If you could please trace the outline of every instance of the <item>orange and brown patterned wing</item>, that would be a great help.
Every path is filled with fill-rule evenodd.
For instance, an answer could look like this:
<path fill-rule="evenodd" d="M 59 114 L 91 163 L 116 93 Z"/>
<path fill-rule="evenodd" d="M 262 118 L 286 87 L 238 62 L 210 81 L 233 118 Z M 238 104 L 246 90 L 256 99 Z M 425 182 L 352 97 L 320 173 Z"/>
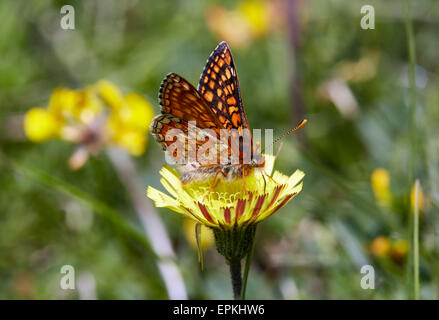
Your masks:
<path fill-rule="evenodd" d="M 182 133 L 187 134 L 188 130 L 188 122 L 176 117 L 169 114 L 161 114 L 154 117 L 152 121 L 150 126 L 150 130 L 152 134 L 165 152 L 171 144 L 175 142 L 174 140 L 166 139 L 168 132 L 173 129 L 177 129 L 182 131 Z"/>
<path fill-rule="evenodd" d="M 236 70 L 230 49 L 226 42 L 222 41 L 212 53 L 208 59 L 204 70 L 200 78 L 198 89 L 200 93 L 209 104 L 211 108 L 225 128 L 229 130 L 232 129 L 238 129 L 239 133 L 244 128 L 249 128 L 241 97 L 239 83 Z"/>
<path fill-rule="evenodd" d="M 174 159 L 179 164 L 192 165 L 196 166 L 217 164 L 220 160 L 205 161 L 201 161 L 199 151 L 201 147 L 207 139 L 212 140 L 218 153 L 226 155 L 228 151 L 227 144 L 220 142 L 221 135 L 220 130 L 224 128 L 208 104 L 196 89 L 187 81 L 182 77 L 174 73 L 169 73 L 161 84 L 159 92 L 159 100 L 162 114 L 157 116 L 152 120 L 151 127 L 151 132 L 164 151 Z M 180 153 L 176 152 L 174 147 L 179 146 Z M 209 131 L 199 129 L 211 129 Z M 169 131 L 173 129 L 178 129 L 174 131 Z"/>
<path fill-rule="evenodd" d="M 202 166 L 218 165 L 222 155 L 228 156 L 228 145 L 220 141 L 217 136 L 215 130 L 201 129 L 185 119 L 182 119 L 170 114 L 161 114 L 153 118 L 151 123 L 150 130 L 156 140 L 174 163 L 185 166 L 185 171 L 198 168 Z M 203 151 L 202 147 L 206 141 L 211 141 L 210 146 L 213 153 L 206 155 Z"/>
<path fill-rule="evenodd" d="M 161 106 L 162 114 L 168 114 L 180 119 L 188 121 L 196 121 L 196 127 L 212 129 L 216 131 L 219 138 L 220 130 L 224 128 L 212 110 L 204 99 L 196 89 L 187 81 L 182 77 L 174 73 L 169 73 L 161 84 L 159 94 L 159 102 Z"/>

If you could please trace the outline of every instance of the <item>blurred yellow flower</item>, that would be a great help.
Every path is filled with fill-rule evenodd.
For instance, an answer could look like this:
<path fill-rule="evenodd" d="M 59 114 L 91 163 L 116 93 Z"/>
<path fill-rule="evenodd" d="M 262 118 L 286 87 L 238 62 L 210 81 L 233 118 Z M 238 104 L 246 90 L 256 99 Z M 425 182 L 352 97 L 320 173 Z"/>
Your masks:
<path fill-rule="evenodd" d="M 35 142 L 41 142 L 54 137 L 59 133 L 60 126 L 61 124 L 55 116 L 51 113 L 45 109 L 41 108 L 32 108 L 26 113 L 24 121 L 24 127 L 25 133 L 29 139 Z"/>
<path fill-rule="evenodd" d="M 110 82 L 105 80 L 102 80 L 97 83 L 97 89 L 103 101 L 111 108 L 118 109 L 122 106 L 123 100 L 123 96 L 121 91 L 115 85 Z"/>
<path fill-rule="evenodd" d="M 270 10 L 269 3 L 265 1 L 251 0 L 242 2 L 238 7 L 238 11 L 241 12 L 243 16 L 247 23 L 249 29 L 253 36 L 258 37 L 264 36 L 268 32 L 269 28 L 269 17 Z"/>
<path fill-rule="evenodd" d="M 62 88 L 56 88 L 52 93 L 49 100 L 48 109 L 51 113 L 60 117 L 65 117 L 77 115 L 77 107 L 81 100 L 81 94 L 79 91 Z"/>
<path fill-rule="evenodd" d="M 69 161 L 70 166 L 75 169 L 80 168 L 87 160 L 89 154 L 97 154 L 104 146 L 115 145 L 124 148 L 132 155 L 137 156 L 141 155 L 145 150 L 147 142 L 147 134 L 153 114 L 152 106 L 138 93 L 130 93 L 124 96 L 116 86 L 110 82 L 101 79 L 96 85 L 91 85 L 79 90 L 73 90 L 65 88 L 58 88 L 53 91 L 46 109 L 36 108 L 29 110 L 25 117 L 24 126 L 25 132 L 29 139 L 35 141 L 43 141 L 51 138 L 58 137 L 63 140 L 79 144 L 80 151 L 76 152 Z"/>
<path fill-rule="evenodd" d="M 418 201 L 419 209 L 419 214 L 422 214 L 423 209 L 424 205 L 424 196 L 423 192 L 422 187 L 423 186 L 419 185 L 419 203 Z M 416 197 L 415 190 L 415 183 L 412 187 L 410 197 L 411 208 L 411 212 L 414 213 L 415 207 L 415 195 Z"/>
<path fill-rule="evenodd" d="M 219 39 L 224 40 L 234 47 L 245 47 L 255 39 L 265 36 L 270 30 L 272 23 L 271 19 L 272 13 L 272 2 L 261 0 L 249 0 L 243 2 L 232 10 L 219 6 L 212 6 L 207 9 L 206 20 L 207 24 L 212 31 Z"/>
<path fill-rule="evenodd" d="M 392 259 L 396 263 L 402 263 L 408 253 L 409 247 L 409 243 L 405 240 L 399 239 L 393 242 L 388 238 L 383 236 L 379 236 L 374 238 L 370 244 L 369 249 L 372 254 L 378 257 L 383 258 L 388 258 Z"/>
<path fill-rule="evenodd" d="M 75 123 L 73 122 L 89 123 L 100 113 L 103 111 L 103 107 L 100 101 L 94 92 L 94 88 L 90 86 L 82 90 L 74 90 L 63 88 L 58 88 L 54 90 L 49 101 L 48 111 L 65 123 Z"/>
<path fill-rule="evenodd" d="M 124 129 L 119 132 L 114 139 L 115 144 L 119 145 L 121 147 L 125 148 L 131 155 L 135 156 L 139 156 L 145 152 L 147 141 L 147 136 L 143 133 L 136 130 Z"/>
<path fill-rule="evenodd" d="M 379 236 L 374 239 L 373 240 L 370 245 L 370 252 L 374 255 L 379 257 L 383 257 L 387 256 L 390 251 L 391 245 L 391 244 L 390 240 L 386 237 L 382 236 Z"/>
<path fill-rule="evenodd" d="M 186 238 L 188 242 L 192 247 L 196 249 L 198 248 L 196 239 L 195 234 L 195 227 L 197 223 L 192 219 L 184 219 L 183 230 Z M 201 228 L 201 248 L 205 249 L 210 247 L 213 245 L 214 241 L 214 236 L 211 229 L 202 225 Z"/>
<path fill-rule="evenodd" d="M 395 241 L 392 245 L 390 252 L 390 256 L 394 262 L 398 263 L 402 263 L 408 253 L 409 249 L 409 245 L 408 241 L 400 239 Z"/>
<path fill-rule="evenodd" d="M 371 183 L 374 194 L 379 204 L 385 207 L 390 207 L 392 203 L 392 197 L 390 189 L 390 176 L 387 170 L 382 168 L 378 168 L 373 171 L 371 177 Z"/>
<path fill-rule="evenodd" d="M 132 93 L 125 95 L 123 106 L 120 111 L 120 119 L 125 125 L 137 130 L 145 130 L 145 127 L 149 126 L 149 120 L 153 118 L 154 114 L 152 109 L 149 103 L 140 95 L 136 93 Z"/>

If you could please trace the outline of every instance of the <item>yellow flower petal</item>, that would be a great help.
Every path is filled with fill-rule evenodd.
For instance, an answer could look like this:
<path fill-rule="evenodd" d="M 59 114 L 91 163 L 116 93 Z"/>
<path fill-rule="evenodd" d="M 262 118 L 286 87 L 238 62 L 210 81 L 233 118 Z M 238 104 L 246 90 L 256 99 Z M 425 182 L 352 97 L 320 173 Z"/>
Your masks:
<path fill-rule="evenodd" d="M 275 156 L 273 155 L 265 155 L 265 164 L 264 169 L 266 174 L 271 175 L 273 171 L 274 167 L 275 160 Z"/>
<path fill-rule="evenodd" d="M 64 88 L 56 88 L 52 93 L 49 102 L 48 108 L 50 112 L 59 117 L 66 117 L 76 115 L 78 112 L 78 106 L 82 98 L 82 93 L 78 91 Z"/>
<path fill-rule="evenodd" d="M 48 107 L 49 111 L 64 121 L 69 123 L 76 122 L 86 124 L 88 124 L 92 122 L 98 114 L 102 113 L 103 109 L 102 104 L 96 95 L 94 88 L 89 86 L 82 90 L 74 90 L 63 88 L 59 88 L 55 89 L 51 96 Z"/>
<path fill-rule="evenodd" d="M 31 140 L 36 142 L 40 142 L 54 137 L 59 133 L 60 123 L 54 115 L 45 109 L 39 108 L 32 108 L 26 113 L 24 121 L 24 128 L 26 136 Z"/>
<path fill-rule="evenodd" d="M 148 186 L 147 191 L 147 196 L 152 199 L 157 207 L 165 207 L 170 208 L 174 211 L 180 213 L 185 213 L 185 211 L 179 208 L 179 202 L 162 192 L 152 187 Z"/>
<path fill-rule="evenodd" d="M 123 123 L 129 127 L 134 129 L 141 130 L 145 132 L 149 129 L 149 125 L 154 115 L 153 110 L 151 106 L 140 94 L 135 93 L 131 93 L 126 95 L 124 99 L 124 104 L 120 112 L 120 116 Z"/>
<path fill-rule="evenodd" d="M 117 110 L 121 108 L 123 103 L 123 96 L 121 92 L 114 84 L 110 82 L 105 80 L 102 80 L 97 83 L 97 89 L 101 97 L 104 101 L 109 107 Z"/>
<path fill-rule="evenodd" d="M 370 247 L 370 252 L 376 256 L 380 257 L 384 257 L 388 255 L 389 252 L 391 247 L 391 243 L 389 239 L 386 237 L 381 236 L 377 237 L 371 242 Z"/>
<path fill-rule="evenodd" d="M 118 133 L 116 140 L 116 144 L 126 149 L 131 155 L 135 156 L 139 156 L 145 152 L 147 139 L 147 135 L 137 131 L 132 130 L 128 130 L 124 131 L 123 130 Z"/>
<path fill-rule="evenodd" d="M 268 32 L 270 24 L 269 23 L 269 8 L 265 2 L 256 0 L 244 1 L 239 7 L 239 10 L 243 15 L 248 24 L 249 28 L 251 32 L 255 37 L 259 37 L 264 35 Z"/>

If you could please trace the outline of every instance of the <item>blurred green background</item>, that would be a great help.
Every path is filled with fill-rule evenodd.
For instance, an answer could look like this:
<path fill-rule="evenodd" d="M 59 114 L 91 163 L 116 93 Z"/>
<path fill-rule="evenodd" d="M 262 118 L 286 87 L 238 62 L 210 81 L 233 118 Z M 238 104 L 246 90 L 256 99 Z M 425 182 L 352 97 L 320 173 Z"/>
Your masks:
<path fill-rule="evenodd" d="M 249 123 L 254 128 L 274 128 L 275 136 L 284 133 L 306 117 L 310 123 L 297 134 L 285 139 L 275 167 L 288 175 L 298 168 L 305 171 L 304 188 L 297 198 L 259 226 L 247 293 L 249 299 L 405 299 L 413 297 L 412 214 L 410 195 L 415 178 L 420 180 L 423 193 L 420 220 L 420 262 L 421 298 L 437 299 L 439 295 L 439 218 L 437 214 L 439 195 L 439 58 L 439 2 L 432 0 L 412 1 L 409 11 L 412 16 L 417 63 L 415 67 L 416 105 L 411 104 L 405 10 L 406 1 L 315 0 L 311 1 L 135 1 L 98 0 L 69 2 L 75 9 L 75 30 L 62 30 L 60 25 L 62 1 L 3 1 L 0 7 L 0 299 L 166 299 L 168 295 L 157 269 L 155 257 L 117 224 L 92 209 L 84 199 L 60 192 L 60 182 L 78 188 L 91 199 L 114 209 L 123 222 L 132 226 L 141 235 L 143 231 L 127 191 L 104 151 L 92 158 L 78 171 L 70 170 L 67 163 L 76 146 L 56 139 L 40 144 L 29 142 L 23 132 L 23 114 L 34 106 L 46 106 L 51 93 L 57 87 L 82 88 L 101 79 L 112 81 L 124 92 L 140 92 L 159 113 L 157 98 L 160 82 L 168 72 L 177 72 L 196 85 L 208 56 L 221 40 L 227 40 L 233 52 Z M 157 211 L 170 234 L 189 299 L 219 299 L 232 297 L 227 265 L 212 246 L 205 249 L 205 269 L 201 272 L 197 260 L 197 252 L 186 235 L 183 218 L 165 208 Z M 165 161 L 162 151 L 149 134 L 147 152 L 134 159 L 142 186 L 160 187 L 158 171 Z M 60 290 L 61 266 L 74 265 L 78 282 L 76 290 Z M 375 7 L 375 30 L 362 30 L 360 8 L 366 3 Z M 360 285 L 362 266 L 367 264 L 375 267 L 375 290 L 363 290 Z M 56 178 L 56 183 L 44 180 L 45 174 Z M 372 180 L 372 174 L 377 167 L 382 169 Z"/>

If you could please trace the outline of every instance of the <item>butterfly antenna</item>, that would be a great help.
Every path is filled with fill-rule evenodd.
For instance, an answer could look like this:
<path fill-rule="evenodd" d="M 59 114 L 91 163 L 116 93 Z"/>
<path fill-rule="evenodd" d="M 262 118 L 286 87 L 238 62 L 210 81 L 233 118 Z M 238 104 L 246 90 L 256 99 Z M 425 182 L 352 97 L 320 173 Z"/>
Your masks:
<path fill-rule="evenodd" d="M 277 158 L 283 146 L 284 142 L 282 141 L 281 141 L 277 149 L 275 156 L 275 158 Z"/>
<path fill-rule="evenodd" d="M 282 139 L 292 133 L 296 131 L 302 127 L 308 122 L 307 119 L 303 119 L 296 127 L 283 134 L 275 139 L 273 143 L 270 145 L 274 145 L 275 144 Z M 265 147 L 264 150 L 260 153 L 263 153 L 265 151 Z"/>

